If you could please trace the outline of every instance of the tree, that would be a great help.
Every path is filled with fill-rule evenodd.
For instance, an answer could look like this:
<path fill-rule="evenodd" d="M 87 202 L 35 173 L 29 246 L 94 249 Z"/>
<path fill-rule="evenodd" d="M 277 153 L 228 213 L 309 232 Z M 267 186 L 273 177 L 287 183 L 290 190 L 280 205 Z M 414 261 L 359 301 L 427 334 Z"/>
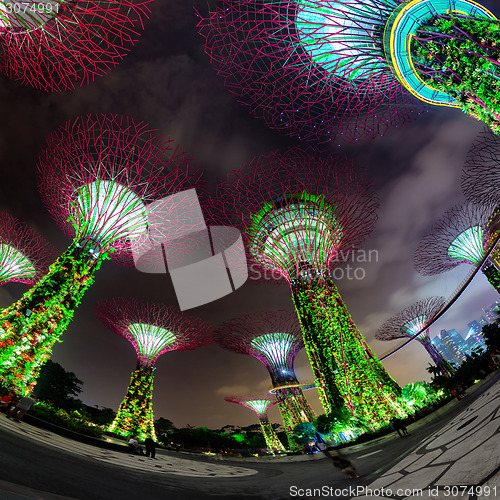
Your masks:
<path fill-rule="evenodd" d="M 494 322 L 495 323 L 488 324 L 483 326 L 482 331 L 485 341 L 489 351 L 494 352 L 500 350 L 500 327 L 498 323 Z"/>
<path fill-rule="evenodd" d="M 83 382 L 72 372 L 66 371 L 59 363 L 48 360 L 42 368 L 34 391 L 38 399 L 52 403 L 54 406 L 65 409 L 75 409 L 81 407 L 81 401 L 72 397 L 79 395 L 82 391 L 82 386 Z"/>
<path fill-rule="evenodd" d="M 83 404 L 82 406 L 84 411 L 87 415 L 90 421 L 97 425 L 101 425 L 105 426 L 110 425 L 113 421 L 116 414 L 111 408 L 95 406 L 90 406 Z"/>
<path fill-rule="evenodd" d="M 167 442 L 171 441 L 171 437 L 175 430 L 177 430 L 173 422 L 168 419 L 161 417 L 154 421 L 155 432 L 160 441 Z"/>

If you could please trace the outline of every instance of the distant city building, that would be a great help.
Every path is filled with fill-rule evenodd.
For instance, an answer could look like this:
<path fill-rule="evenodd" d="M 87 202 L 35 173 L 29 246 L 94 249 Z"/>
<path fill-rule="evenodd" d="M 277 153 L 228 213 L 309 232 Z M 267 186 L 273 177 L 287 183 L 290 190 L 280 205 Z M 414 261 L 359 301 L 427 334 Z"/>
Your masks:
<path fill-rule="evenodd" d="M 440 334 L 433 339 L 432 342 L 445 358 L 449 362 L 453 364 L 461 364 L 466 358 L 465 350 L 466 350 L 465 342 L 461 335 L 454 329 L 448 330 L 443 329 Z"/>
<path fill-rule="evenodd" d="M 489 308 L 485 309 L 483 307 L 483 312 L 485 317 L 488 322 L 488 323 L 492 323 L 496 321 L 497 317 L 496 308 L 500 306 L 500 304 L 497 300 Z"/>
<path fill-rule="evenodd" d="M 482 332 L 482 325 L 477 321 L 475 320 L 467 324 L 468 329 L 468 333 L 465 339 L 464 346 L 465 354 L 469 355 L 475 350 L 480 349 L 478 350 L 484 351 L 486 348 L 486 346 Z"/>
<path fill-rule="evenodd" d="M 488 322 L 484 316 L 481 316 L 479 320 L 479 325 L 480 323 L 481 327 L 486 325 L 487 323 L 488 325 Z"/>

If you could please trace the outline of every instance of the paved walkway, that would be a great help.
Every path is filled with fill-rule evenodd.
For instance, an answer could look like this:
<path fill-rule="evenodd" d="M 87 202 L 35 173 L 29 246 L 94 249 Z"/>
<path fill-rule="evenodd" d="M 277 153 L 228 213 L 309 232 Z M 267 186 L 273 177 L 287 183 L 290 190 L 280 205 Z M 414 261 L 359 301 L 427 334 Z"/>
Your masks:
<path fill-rule="evenodd" d="M 350 480 L 334 469 L 328 460 L 316 460 L 285 462 L 286 458 L 259 462 L 221 461 L 206 457 L 194 457 L 173 453 L 158 454 L 156 460 L 99 448 L 72 440 L 32 426 L 24 422 L 17 424 L 0 413 L 0 428 L 3 433 L 0 456 L 5 446 L 18 446 L 19 450 L 10 449 L 11 455 L 1 457 L 12 470 L 0 468 L 0 500 L 23 500 L 32 499 L 55 500 L 128 498 L 117 491 L 140 483 L 140 488 L 151 487 L 148 499 L 198 499 L 219 496 L 225 499 L 236 498 L 351 498 L 357 500 L 395 499 L 400 500 L 426 499 L 500 500 L 500 374 L 460 402 L 455 402 L 409 427 L 410 437 L 401 439 L 391 434 L 373 441 L 343 450 L 355 463 L 362 477 L 357 480 Z M 25 480 L 20 469 L 30 456 L 45 457 L 43 463 L 30 463 L 33 474 L 38 474 L 38 480 Z M 47 471 L 67 467 L 65 471 L 47 479 Z M 96 491 L 91 484 L 101 485 Z M 83 483 L 91 478 L 90 485 Z"/>
<path fill-rule="evenodd" d="M 5 414 L 0 414 L 2 427 L 22 434 L 30 439 L 65 451 L 69 453 L 74 454 L 121 467 L 126 467 L 146 472 L 152 472 L 160 474 L 168 474 L 197 477 L 237 477 L 253 475 L 257 473 L 255 469 L 241 467 L 207 463 L 203 462 L 158 454 L 155 459 L 100 448 L 66 438 L 45 430 L 28 425 L 23 422 L 18 423 L 6 418 Z"/>
<path fill-rule="evenodd" d="M 360 500 L 367 498 L 374 500 L 378 498 L 430 498 L 434 499 L 451 498 L 486 500 L 500 497 L 500 382 L 497 382 L 456 417 L 393 467 L 384 473 L 376 480 L 366 486 L 374 494 L 354 497 Z M 415 490 L 411 495 L 409 490 Z"/>

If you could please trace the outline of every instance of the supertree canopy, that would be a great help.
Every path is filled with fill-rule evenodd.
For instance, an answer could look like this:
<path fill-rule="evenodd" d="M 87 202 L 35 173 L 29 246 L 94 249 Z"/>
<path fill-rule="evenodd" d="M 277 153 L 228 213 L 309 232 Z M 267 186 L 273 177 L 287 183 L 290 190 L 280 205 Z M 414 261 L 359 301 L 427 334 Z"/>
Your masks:
<path fill-rule="evenodd" d="M 261 429 L 267 445 L 267 448 L 273 452 L 284 452 L 285 448 L 279 439 L 268 417 L 267 413 L 269 408 L 278 402 L 274 396 L 269 394 L 265 395 L 260 395 L 238 396 L 226 397 L 225 401 L 243 406 L 255 412 L 259 419 Z"/>
<path fill-rule="evenodd" d="M 421 241 L 416 251 L 414 260 L 416 270 L 423 275 L 435 275 L 449 270 L 463 263 L 471 264 L 477 266 L 481 263 L 487 253 L 489 238 L 491 230 L 487 225 L 495 211 L 495 205 L 489 204 L 477 204 L 467 203 L 462 205 L 458 205 L 449 210 L 435 223 L 430 231 Z M 482 271 L 492 286 L 500 293 L 500 273 L 496 266 L 489 259 L 483 264 Z"/>
<path fill-rule="evenodd" d="M 220 186 L 216 204 L 235 225 L 240 226 L 246 235 L 248 250 L 252 258 L 264 268 L 273 271 L 288 281 L 302 327 L 305 345 L 316 380 L 320 398 L 327 413 L 333 408 L 345 405 L 355 414 L 364 416 L 375 426 L 403 411 L 399 399 L 400 389 L 375 356 L 354 324 L 330 274 L 331 267 L 342 263 L 342 252 L 353 253 L 371 231 L 375 222 L 378 203 L 373 186 L 361 170 L 355 169 L 345 158 L 332 156 L 319 157 L 313 150 L 292 149 L 283 155 L 273 153 L 266 157 L 259 157 L 246 168 L 234 174 L 227 183 Z"/>
<path fill-rule="evenodd" d="M 170 141 L 163 142 L 154 137 L 144 124 L 136 124 L 128 118 L 100 116 L 87 116 L 66 125 L 54 133 L 48 140 L 41 154 L 39 165 L 42 197 L 56 220 L 73 236 L 73 242 L 49 269 L 48 273 L 17 302 L 0 312 L 0 340 L 9 344 L 0 354 L 0 383 L 18 393 L 28 392 L 34 384 L 40 366 L 50 355 L 52 347 L 65 330 L 86 290 L 93 281 L 95 273 L 105 259 L 111 258 L 123 262 L 130 262 L 130 244 L 146 234 L 148 222 L 147 204 L 194 185 L 198 182 L 198 174 L 191 167 L 183 152 Z"/>
<path fill-rule="evenodd" d="M 443 374 L 448 377 L 452 375 L 455 371 L 432 343 L 430 338 L 428 325 L 443 307 L 445 303 L 444 297 L 440 297 L 434 296 L 424 300 L 419 301 L 401 311 L 383 324 L 377 332 L 375 336 L 378 340 L 387 341 L 403 338 L 414 338 L 422 344 Z"/>
<path fill-rule="evenodd" d="M 495 208 L 486 226 L 489 233 L 488 248 L 493 247 L 498 239 L 500 230 L 500 176 L 498 166 L 500 162 L 500 139 L 488 130 L 480 134 L 469 151 L 463 170 L 462 179 L 462 189 L 467 200 L 476 204 L 489 204 Z M 496 268 L 500 270 L 500 245 L 496 245 L 490 254 L 489 259 L 494 263 Z"/>
<path fill-rule="evenodd" d="M 385 62 L 381 38 L 383 20 L 397 4 L 367 0 L 351 1 L 317 1 L 261 0 L 250 2 L 243 0 L 220 0 L 219 7 L 200 23 L 200 33 L 206 38 L 205 49 L 228 86 L 250 110 L 256 116 L 264 118 L 268 125 L 305 140 L 348 142 L 385 133 L 389 126 L 401 124 L 422 112 L 422 107 L 402 87 Z M 377 32 L 379 40 L 369 31 L 373 28 Z"/>
<path fill-rule="evenodd" d="M 297 354 L 304 346 L 300 325 L 297 320 L 296 314 L 292 311 L 279 310 L 243 316 L 226 322 L 217 329 L 217 341 L 221 347 L 232 351 L 250 355 L 259 360 L 267 369 L 270 375 L 283 421 L 290 447 L 295 448 L 296 444 L 293 438 L 293 429 L 299 424 L 314 421 L 314 414 L 305 397 L 294 370 L 294 361 Z"/>
<path fill-rule="evenodd" d="M 142 439 L 149 437 L 155 439 L 154 423 L 152 401 L 155 364 L 158 357 L 167 352 L 177 350 L 191 350 L 209 344 L 212 340 L 212 328 L 201 320 L 180 312 L 173 308 L 158 304 L 120 298 L 100 301 L 95 308 L 96 315 L 112 331 L 130 341 L 137 353 L 137 366 L 131 377 L 127 393 L 110 428 L 114 432 L 126 436 L 132 434 Z"/>
<path fill-rule="evenodd" d="M 52 250 L 48 244 L 43 238 L 28 227 L 18 221 L 7 213 L 0 212 L 0 286 L 10 282 L 17 282 L 32 285 L 39 279 L 49 262 L 50 256 Z"/>
<path fill-rule="evenodd" d="M 149 12 L 148 4 L 153 0 L 46 0 L 42 2 L 14 0 L 0 1 L 0 69 L 10 77 L 31 85 L 36 88 L 50 91 L 54 90 L 63 91 L 88 83 L 117 65 L 122 58 L 137 39 L 143 28 L 143 21 Z"/>
<path fill-rule="evenodd" d="M 397 124 L 420 112 L 411 95 L 430 104 L 457 107 L 490 125 L 493 130 L 498 130 L 500 109 L 496 99 L 499 88 L 497 76 L 500 26 L 490 11 L 470 0 L 259 0 L 219 0 L 219 7 L 200 23 L 200 31 L 206 38 L 205 49 L 215 63 L 227 86 L 236 93 L 255 115 L 263 117 L 271 127 L 283 129 L 304 139 L 327 141 L 336 136 L 350 139 L 383 133 L 389 124 Z"/>

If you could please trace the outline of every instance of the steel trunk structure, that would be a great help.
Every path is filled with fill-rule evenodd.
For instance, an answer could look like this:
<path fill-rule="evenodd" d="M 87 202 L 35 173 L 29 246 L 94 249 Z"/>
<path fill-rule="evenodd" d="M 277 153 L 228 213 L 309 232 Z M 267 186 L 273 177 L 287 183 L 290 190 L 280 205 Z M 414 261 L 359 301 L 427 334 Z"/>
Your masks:
<path fill-rule="evenodd" d="M 423 330 L 415 339 L 422 344 L 444 376 L 449 377 L 453 375 L 456 370 L 446 360 L 432 343 L 429 334 L 429 329 L 424 330 L 429 322 L 433 320 L 436 315 L 443 307 L 445 303 L 444 297 L 429 297 L 429 298 L 418 302 L 406 308 L 385 322 L 376 333 L 375 338 L 382 341 L 388 341 L 403 338 L 413 338 L 419 331 Z"/>
<path fill-rule="evenodd" d="M 272 383 L 282 417 L 290 448 L 297 447 L 293 435 L 293 431 L 296 426 L 302 423 L 313 422 L 314 414 L 305 397 L 294 370 L 294 361 L 297 354 L 304 346 L 300 325 L 294 311 L 282 311 L 265 312 L 239 317 L 225 323 L 217 329 L 217 342 L 221 347 L 239 353 L 251 355 L 260 361 L 267 369 L 271 377 Z"/>
<path fill-rule="evenodd" d="M 282 155 L 275 153 L 258 158 L 247 167 L 233 174 L 228 182 L 221 185 L 218 192 L 218 206 L 223 208 L 226 217 L 245 232 L 251 258 L 262 267 L 278 274 L 289 283 L 302 328 L 305 345 L 316 380 L 321 402 L 327 413 L 333 408 L 346 405 L 354 415 L 363 415 L 375 427 L 397 415 L 403 415 L 405 410 L 400 398 L 400 389 L 371 350 L 353 322 L 330 274 L 331 267 L 342 263 L 344 252 L 354 252 L 371 231 L 375 222 L 378 203 L 372 183 L 365 176 L 362 170 L 355 168 L 343 157 L 331 156 L 320 157 L 314 150 L 293 149 Z"/>
<path fill-rule="evenodd" d="M 208 344 L 213 340 L 212 328 L 201 320 L 161 304 L 118 298 L 100 301 L 95 308 L 96 316 L 112 331 L 130 341 L 137 354 L 137 365 L 134 371 L 125 397 L 110 428 L 111 431 L 124 436 L 134 435 L 142 439 L 149 437 L 156 441 L 152 402 L 155 364 L 159 356 L 167 352 L 178 350 L 191 350 Z"/>
<path fill-rule="evenodd" d="M 499 90 L 500 25 L 489 10 L 470 0 L 259 0 L 250 2 L 243 0 L 220 0 L 218 8 L 200 22 L 200 32 L 206 37 L 205 48 L 227 85 L 250 109 L 253 114 L 264 118 L 271 127 L 282 129 L 303 139 L 316 141 L 351 140 L 384 133 L 388 126 L 400 124 L 421 111 L 411 95 L 429 104 L 456 107 L 476 118 L 487 122 L 494 131 L 499 131 L 500 107 L 495 97 Z"/>
<path fill-rule="evenodd" d="M 71 245 L 50 267 L 48 273 L 18 301 L 0 312 L 2 328 L 0 341 L 13 343 L 0 353 L 0 383 L 18 394 L 28 393 L 34 385 L 40 367 L 50 355 L 53 344 L 60 339 L 82 298 L 104 260 L 111 258 L 122 263 L 131 263 L 130 242 L 140 240 L 147 231 L 147 204 L 198 183 L 198 173 L 191 168 L 183 152 L 169 140 L 164 142 L 155 137 L 145 124 L 135 124 L 131 119 L 104 115 L 80 118 L 56 131 L 48 140 L 42 152 L 39 162 L 42 196 L 53 216 L 73 238 Z"/>
<path fill-rule="evenodd" d="M 270 407 L 278 403 L 277 399 L 270 395 L 255 395 L 250 396 L 236 396 L 226 397 L 225 401 L 243 406 L 253 411 L 258 417 L 262 432 L 266 442 L 267 448 L 274 454 L 277 452 L 284 452 L 286 451 L 283 445 L 279 439 L 267 415 L 267 412 Z"/>

